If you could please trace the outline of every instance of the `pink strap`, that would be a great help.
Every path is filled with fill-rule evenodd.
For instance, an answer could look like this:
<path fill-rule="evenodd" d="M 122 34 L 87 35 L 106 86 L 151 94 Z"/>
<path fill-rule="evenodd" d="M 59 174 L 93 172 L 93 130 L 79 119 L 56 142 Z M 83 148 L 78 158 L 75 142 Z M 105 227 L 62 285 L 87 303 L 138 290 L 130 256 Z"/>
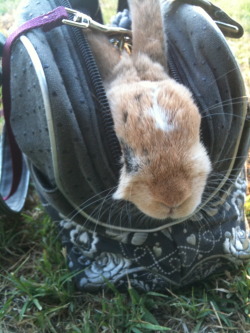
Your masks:
<path fill-rule="evenodd" d="M 8 37 L 3 50 L 2 64 L 3 72 L 3 81 L 2 94 L 4 110 L 5 124 L 6 130 L 9 140 L 11 154 L 13 175 L 11 187 L 8 196 L 3 199 L 6 200 L 13 195 L 16 191 L 20 182 L 22 174 L 22 153 L 17 144 L 12 130 L 10 122 L 11 104 L 10 81 L 10 63 L 11 49 L 16 39 L 21 35 L 26 32 L 32 29 L 41 27 L 45 32 L 62 25 L 62 20 L 68 18 L 68 15 L 64 7 L 58 7 L 52 11 L 38 17 L 32 19 L 26 22 L 22 25 Z"/>

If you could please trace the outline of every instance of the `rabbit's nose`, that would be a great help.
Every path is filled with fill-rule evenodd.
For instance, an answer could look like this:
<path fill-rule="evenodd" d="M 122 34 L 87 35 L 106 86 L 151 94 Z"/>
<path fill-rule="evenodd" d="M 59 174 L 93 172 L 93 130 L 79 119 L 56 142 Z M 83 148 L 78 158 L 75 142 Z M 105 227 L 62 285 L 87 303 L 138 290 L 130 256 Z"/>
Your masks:
<path fill-rule="evenodd" d="M 163 209 L 165 209 L 168 215 L 172 215 L 179 206 L 171 206 L 164 204 L 166 203 L 160 202 L 159 203 Z"/>

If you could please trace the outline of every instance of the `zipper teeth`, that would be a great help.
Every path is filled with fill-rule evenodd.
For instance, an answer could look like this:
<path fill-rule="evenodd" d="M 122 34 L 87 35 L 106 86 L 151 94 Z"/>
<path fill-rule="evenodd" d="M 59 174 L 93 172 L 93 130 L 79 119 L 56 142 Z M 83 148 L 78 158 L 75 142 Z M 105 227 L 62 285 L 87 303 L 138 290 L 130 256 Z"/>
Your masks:
<path fill-rule="evenodd" d="M 180 79 L 180 77 L 178 73 L 177 67 L 174 64 L 174 62 L 172 57 L 169 53 L 168 58 L 168 62 L 169 72 L 171 73 L 169 73 L 172 78 L 179 83 L 182 83 Z"/>
<path fill-rule="evenodd" d="M 113 165 L 117 165 L 117 161 L 119 161 L 120 157 L 120 147 L 114 130 L 110 107 L 107 99 L 106 94 L 100 74 L 93 56 L 92 52 L 86 39 L 79 28 L 75 27 L 71 27 L 77 44 L 82 57 L 82 59 L 94 93 L 97 99 L 105 135 L 105 138 L 110 152 L 114 162 L 110 161 Z M 65 7 L 73 8 L 72 7 L 68 0 L 55 0 L 56 5 L 62 5 Z M 117 167 L 114 168 L 114 171 L 117 177 L 119 172 Z"/>
<path fill-rule="evenodd" d="M 87 72 L 89 76 L 93 89 L 98 101 L 101 111 L 102 124 L 103 124 L 108 145 L 114 160 L 119 160 L 120 156 L 120 150 L 117 138 L 113 129 L 113 120 L 111 114 L 111 112 L 102 81 L 91 50 L 85 38 L 79 30 L 78 28 L 74 28 L 75 37 L 77 42 L 85 64 Z"/>

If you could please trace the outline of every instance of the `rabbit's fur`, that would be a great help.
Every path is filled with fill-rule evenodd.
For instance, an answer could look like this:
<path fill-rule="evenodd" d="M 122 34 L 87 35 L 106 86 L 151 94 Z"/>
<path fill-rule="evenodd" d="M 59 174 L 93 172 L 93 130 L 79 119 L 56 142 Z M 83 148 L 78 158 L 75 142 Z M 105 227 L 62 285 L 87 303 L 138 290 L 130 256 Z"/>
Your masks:
<path fill-rule="evenodd" d="M 169 77 L 167 70 L 166 54 L 160 7 L 160 0 L 130 0 L 129 5 L 132 18 L 133 48 L 132 55 L 128 55 L 125 51 L 121 53 L 114 47 L 110 43 L 104 34 L 90 31 L 86 34 L 100 70 L 103 79 L 110 105 L 114 122 L 115 131 L 120 143 L 122 151 L 122 166 L 118 186 L 112 197 L 116 200 L 126 200 L 135 204 L 144 214 L 157 219 L 171 218 L 175 219 L 187 217 L 194 212 L 201 201 L 207 178 L 211 170 L 211 164 L 206 151 L 200 140 L 200 132 L 201 116 L 189 90 Z"/>

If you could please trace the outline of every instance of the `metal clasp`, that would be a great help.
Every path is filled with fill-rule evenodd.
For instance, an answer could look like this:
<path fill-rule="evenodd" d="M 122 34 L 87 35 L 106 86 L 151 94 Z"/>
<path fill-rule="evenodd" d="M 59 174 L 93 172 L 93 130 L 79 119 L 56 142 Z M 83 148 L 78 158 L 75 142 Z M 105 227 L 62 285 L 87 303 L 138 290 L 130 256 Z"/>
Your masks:
<path fill-rule="evenodd" d="M 103 32 L 103 33 L 112 34 L 125 34 L 130 36 L 131 35 L 131 31 L 123 28 L 117 27 L 107 26 L 99 23 L 95 21 L 89 16 L 76 10 L 69 8 L 65 8 L 66 12 L 74 15 L 72 19 L 64 19 L 61 21 L 65 24 L 70 25 L 75 27 L 87 29 L 88 28 Z"/>
<path fill-rule="evenodd" d="M 87 15 L 78 11 L 69 8 L 65 8 L 66 12 L 74 15 L 72 19 L 63 19 L 62 22 L 69 25 L 82 28 L 89 28 L 91 18 Z"/>

